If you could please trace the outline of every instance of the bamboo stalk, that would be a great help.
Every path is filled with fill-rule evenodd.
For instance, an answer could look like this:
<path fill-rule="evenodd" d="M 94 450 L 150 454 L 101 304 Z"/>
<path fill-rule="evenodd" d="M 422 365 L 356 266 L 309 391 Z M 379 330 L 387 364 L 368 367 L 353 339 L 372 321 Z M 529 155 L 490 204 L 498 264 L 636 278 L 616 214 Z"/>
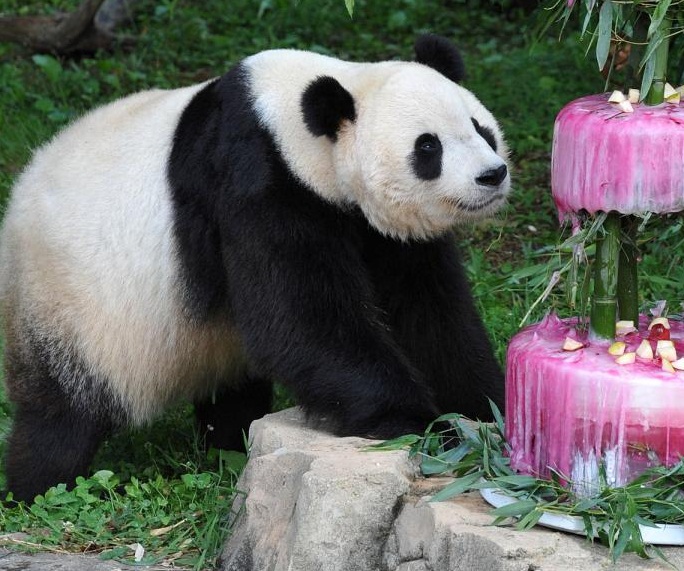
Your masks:
<path fill-rule="evenodd" d="M 655 61 L 653 81 L 649 90 L 643 101 L 648 105 L 658 105 L 664 102 L 664 91 L 666 80 L 670 39 L 670 32 L 672 23 L 671 19 L 664 17 L 660 25 L 660 33 L 662 34 L 663 40 L 655 51 L 654 55 Z"/>
<path fill-rule="evenodd" d="M 595 339 L 612 339 L 615 335 L 615 326 L 617 314 L 617 292 L 621 226 L 619 212 L 609 212 L 602 228 L 603 234 L 597 237 L 594 267 L 594 288 L 590 318 L 590 336 Z"/>
<path fill-rule="evenodd" d="M 619 256 L 617 289 L 618 313 L 620 320 L 631 320 L 638 328 L 639 314 L 638 285 L 638 269 L 637 260 L 638 256 L 637 241 L 638 220 L 633 216 L 623 216 L 621 222 L 622 232 Z"/>

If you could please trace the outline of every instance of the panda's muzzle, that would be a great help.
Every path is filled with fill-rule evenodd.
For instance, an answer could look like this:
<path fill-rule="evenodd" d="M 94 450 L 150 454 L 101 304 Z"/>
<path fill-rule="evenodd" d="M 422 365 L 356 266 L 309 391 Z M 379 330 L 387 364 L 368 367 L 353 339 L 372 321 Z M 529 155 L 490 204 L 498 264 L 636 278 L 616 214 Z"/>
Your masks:
<path fill-rule="evenodd" d="M 468 202 L 461 199 L 455 199 L 451 197 L 443 197 L 441 200 L 452 207 L 454 207 L 461 212 L 476 213 L 487 209 L 496 203 L 505 200 L 505 193 L 501 192 L 496 192 L 495 194 L 488 196 L 486 200 L 475 202 Z"/>
<path fill-rule="evenodd" d="M 480 211 L 489 207 L 496 202 L 504 200 L 505 196 L 501 193 L 496 193 L 487 199 L 487 200 L 475 203 L 468 203 L 460 202 L 458 205 L 460 210 L 468 212 L 476 212 Z"/>
<path fill-rule="evenodd" d="M 480 174 L 474 181 L 479 185 L 497 189 L 505 179 L 508 173 L 507 165 L 505 163 L 496 168 L 489 169 Z"/>

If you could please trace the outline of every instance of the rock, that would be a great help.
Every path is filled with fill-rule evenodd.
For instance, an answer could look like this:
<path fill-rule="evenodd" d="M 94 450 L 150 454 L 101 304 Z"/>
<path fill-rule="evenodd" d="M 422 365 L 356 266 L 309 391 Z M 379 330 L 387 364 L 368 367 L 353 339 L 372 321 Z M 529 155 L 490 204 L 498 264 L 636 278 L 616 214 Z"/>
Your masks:
<path fill-rule="evenodd" d="M 370 451 L 366 448 L 374 441 L 357 438 L 339 438 L 308 427 L 299 409 L 289 409 L 254 422 L 250 430 L 251 455 L 237 487 L 244 492 L 233 507 L 237 514 L 234 530 L 223 551 L 221 571 L 578 571 L 595 571 L 611 569 L 622 571 L 662 571 L 672 568 L 657 560 L 642 560 L 632 554 L 622 556 L 617 565 L 613 565 L 606 547 L 591 544 L 584 538 L 539 527 L 521 533 L 510 527 L 493 527 L 490 506 L 476 493 L 466 494 L 448 502 L 428 502 L 429 496 L 449 482 L 448 478 L 421 478 L 414 460 L 409 459 L 406 451 Z M 675 566 L 684 570 L 684 553 L 678 548 L 664 548 L 663 552 Z"/>
<path fill-rule="evenodd" d="M 305 426 L 300 412 L 296 409 L 290 409 L 254 422 L 250 431 L 252 442 L 250 459 L 237 487 L 249 494 L 233 507 L 243 511 L 233 535 L 225 547 L 223 569 L 227 571 L 268 570 L 324 570 L 370 569 L 369 562 L 379 563 L 382 559 L 384 546 L 404 497 L 409 491 L 410 483 L 416 476 L 416 466 L 407 461 L 405 451 L 376 453 L 363 451 L 371 441 L 358 438 L 336 438 Z"/>
<path fill-rule="evenodd" d="M 153 566 L 135 567 L 112 561 L 102 561 L 95 555 L 73 555 L 61 553 L 23 553 L 0 548 L 0 571 L 131 571 L 144 569 L 146 571 L 168 571 L 168 567 Z"/>

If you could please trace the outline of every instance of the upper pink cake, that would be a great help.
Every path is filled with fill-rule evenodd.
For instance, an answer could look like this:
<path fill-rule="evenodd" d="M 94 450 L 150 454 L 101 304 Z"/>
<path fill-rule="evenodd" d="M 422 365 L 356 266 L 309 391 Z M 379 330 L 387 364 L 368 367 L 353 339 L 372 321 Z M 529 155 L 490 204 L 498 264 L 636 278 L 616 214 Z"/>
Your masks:
<path fill-rule="evenodd" d="M 586 496 L 597 491 L 599 464 L 603 463 L 609 485 L 624 484 L 648 467 L 659 463 L 672 464 L 684 453 L 684 371 L 663 371 L 661 358 L 644 359 L 636 357 L 635 363 L 620 365 L 608 351 L 609 341 L 589 342 L 584 334 L 576 330 L 574 320 L 562 320 L 551 314 L 539 323 L 523 329 L 511 341 L 507 354 L 506 435 L 511 448 L 511 467 L 521 472 L 548 477 L 553 469 L 572 482 L 578 492 Z M 670 337 L 679 356 L 684 356 L 684 323 L 670 320 Z M 640 331 L 623 336 L 627 352 L 634 352 L 643 339 L 649 337 L 646 320 L 642 319 Z M 577 339 L 586 345 L 575 351 L 564 351 L 563 346 L 566 336 Z"/>
<path fill-rule="evenodd" d="M 684 210 L 684 102 L 680 104 L 665 103 L 657 106 L 635 105 L 633 114 L 621 112 L 615 105 L 608 103 L 608 93 L 580 98 L 565 106 L 558 115 L 555 123 L 552 159 L 552 191 L 561 219 L 582 209 L 590 213 L 616 211 L 626 214 L 675 212 Z"/>

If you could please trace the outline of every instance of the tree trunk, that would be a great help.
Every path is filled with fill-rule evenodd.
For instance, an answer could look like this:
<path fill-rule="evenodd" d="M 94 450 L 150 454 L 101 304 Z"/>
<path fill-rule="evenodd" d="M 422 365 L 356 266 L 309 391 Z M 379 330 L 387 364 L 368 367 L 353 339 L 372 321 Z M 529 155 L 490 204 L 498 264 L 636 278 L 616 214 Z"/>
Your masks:
<path fill-rule="evenodd" d="M 18 43 L 24 46 L 33 52 L 48 52 L 60 54 L 67 54 L 75 52 L 91 52 L 100 49 L 111 49 L 116 41 L 125 45 L 133 43 L 132 38 L 117 39 L 112 32 L 113 26 L 106 25 L 102 27 L 95 26 L 95 17 L 105 0 L 84 0 L 74 12 L 46 16 L 8 16 L 0 17 L 0 41 Z M 113 3 L 121 4 L 122 0 L 112 0 Z"/>

